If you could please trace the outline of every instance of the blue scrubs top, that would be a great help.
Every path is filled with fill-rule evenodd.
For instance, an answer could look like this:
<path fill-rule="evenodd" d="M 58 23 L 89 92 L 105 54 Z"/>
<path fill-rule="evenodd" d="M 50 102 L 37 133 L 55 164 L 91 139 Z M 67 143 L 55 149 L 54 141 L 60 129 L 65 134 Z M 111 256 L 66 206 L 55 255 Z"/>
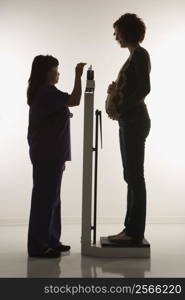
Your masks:
<path fill-rule="evenodd" d="M 29 113 L 29 121 L 27 139 L 30 147 L 29 151 L 31 160 L 36 162 L 47 161 L 59 161 L 63 162 L 71 160 L 71 149 L 70 126 L 70 119 L 73 115 L 67 106 L 67 102 L 70 95 L 58 89 L 53 85 L 46 84 L 41 86 L 34 98 L 30 106 Z"/>

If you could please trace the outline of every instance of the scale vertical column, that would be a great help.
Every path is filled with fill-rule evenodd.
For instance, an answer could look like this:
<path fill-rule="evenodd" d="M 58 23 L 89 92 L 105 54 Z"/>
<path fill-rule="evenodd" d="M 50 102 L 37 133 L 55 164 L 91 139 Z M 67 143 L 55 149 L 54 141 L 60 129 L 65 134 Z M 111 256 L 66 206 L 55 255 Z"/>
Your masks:
<path fill-rule="evenodd" d="M 92 204 L 92 178 L 93 172 L 92 174 L 93 167 L 92 169 L 93 161 L 93 129 L 94 123 L 93 125 L 94 113 L 94 91 L 95 83 L 93 78 L 89 77 L 90 71 L 93 72 L 90 67 L 87 73 L 87 81 L 85 93 L 84 110 L 84 129 L 83 152 L 83 175 L 82 198 L 82 229 L 81 244 L 82 254 L 85 253 L 85 249 L 91 245 L 91 226 Z"/>

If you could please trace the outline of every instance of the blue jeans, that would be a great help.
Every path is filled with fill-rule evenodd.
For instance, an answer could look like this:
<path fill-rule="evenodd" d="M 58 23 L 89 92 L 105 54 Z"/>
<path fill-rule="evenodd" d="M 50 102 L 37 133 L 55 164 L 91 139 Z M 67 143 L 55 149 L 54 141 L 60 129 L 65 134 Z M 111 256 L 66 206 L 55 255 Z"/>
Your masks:
<path fill-rule="evenodd" d="M 144 166 L 145 144 L 146 139 L 150 131 L 151 126 L 151 122 L 150 118 L 148 118 L 137 120 L 123 120 L 121 117 L 118 122 L 119 122 L 119 132 L 120 148 L 122 160 L 123 170 L 123 177 L 127 184 L 127 209 L 124 223 L 125 227 L 125 232 L 130 236 L 140 241 L 144 237 L 146 214 L 146 190 L 144 174 Z"/>

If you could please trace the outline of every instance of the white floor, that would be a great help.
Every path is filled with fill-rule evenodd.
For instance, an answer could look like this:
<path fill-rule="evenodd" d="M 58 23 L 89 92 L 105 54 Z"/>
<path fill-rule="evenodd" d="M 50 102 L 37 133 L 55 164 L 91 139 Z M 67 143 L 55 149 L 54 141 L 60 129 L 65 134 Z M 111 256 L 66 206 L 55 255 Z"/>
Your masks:
<path fill-rule="evenodd" d="M 146 226 L 145 236 L 151 245 L 151 259 L 113 259 L 97 258 L 85 256 L 81 256 L 80 249 L 80 244 L 81 230 L 80 225 L 63 225 L 62 234 L 63 237 L 62 242 L 71 245 L 71 251 L 67 254 L 62 254 L 61 258 L 57 259 L 35 259 L 27 257 L 26 241 L 27 239 L 27 227 L 23 226 L 18 227 L 0 227 L 0 278 L 29 277 L 105 277 L 174 277 L 181 277 L 185 278 L 185 224 L 153 224 Z M 121 225 L 98 225 L 98 230 L 97 237 L 118 233 L 122 227 Z"/>

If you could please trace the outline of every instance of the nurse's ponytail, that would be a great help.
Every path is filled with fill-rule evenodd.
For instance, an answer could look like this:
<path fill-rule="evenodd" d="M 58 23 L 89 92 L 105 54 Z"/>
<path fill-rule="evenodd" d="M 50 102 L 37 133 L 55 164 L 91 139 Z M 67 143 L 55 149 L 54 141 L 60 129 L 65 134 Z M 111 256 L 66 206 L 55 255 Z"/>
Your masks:
<path fill-rule="evenodd" d="M 34 97 L 41 86 L 46 83 L 47 79 L 47 72 L 53 67 L 55 67 L 59 65 L 59 64 L 58 60 L 54 57 L 50 55 L 39 55 L 35 57 L 32 63 L 31 73 L 28 81 L 27 96 L 27 104 L 30 106 L 32 104 Z"/>

